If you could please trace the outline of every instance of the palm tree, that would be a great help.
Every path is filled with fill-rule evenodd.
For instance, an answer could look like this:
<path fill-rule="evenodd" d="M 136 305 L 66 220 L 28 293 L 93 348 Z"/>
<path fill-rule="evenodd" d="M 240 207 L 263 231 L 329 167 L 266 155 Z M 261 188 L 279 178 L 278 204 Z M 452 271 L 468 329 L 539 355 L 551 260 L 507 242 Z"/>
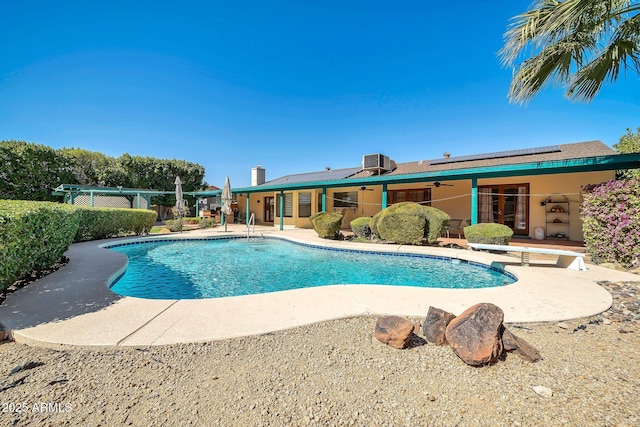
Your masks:
<path fill-rule="evenodd" d="M 510 102 L 525 103 L 532 99 L 541 89 L 549 85 L 566 87 L 567 98 L 580 101 L 591 101 L 599 91 L 604 82 L 616 82 L 622 70 L 632 70 L 640 74 L 640 0 L 540 0 L 528 11 L 515 17 L 504 36 L 505 44 L 499 53 L 503 65 L 515 68 L 508 96 Z"/>

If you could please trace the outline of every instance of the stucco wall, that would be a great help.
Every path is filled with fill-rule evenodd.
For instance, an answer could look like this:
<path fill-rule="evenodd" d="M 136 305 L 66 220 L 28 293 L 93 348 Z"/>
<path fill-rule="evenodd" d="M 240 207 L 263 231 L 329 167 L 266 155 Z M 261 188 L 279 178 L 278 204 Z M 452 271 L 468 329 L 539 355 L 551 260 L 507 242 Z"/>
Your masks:
<path fill-rule="evenodd" d="M 568 174 L 540 175 L 504 178 L 478 179 L 478 185 L 483 186 L 507 184 L 530 184 L 529 223 L 529 236 L 533 238 L 536 226 L 546 227 L 545 207 L 539 204 L 550 196 L 564 194 L 569 200 L 569 212 L 570 224 L 568 233 L 570 240 L 583 241 L 582 226 L 579 215 L 580 193 L 581 187 L 587 184 L 595 184 L 614 179 L 614 171 L 590 172 Z M 381 210 L 382 189 L 380 185 L 368 187 L 365 191 L 358 186 L 327 190 L 326 207 L 328 212 L 339 212 L 344 214 L 343 228 L 349 228 L 349 224 L 353 219 L 364 216 L 372 216 Z M 444 211 L 452 217 L 465 220 L 471 218 L 471 180 L 461 180 L 459 181 L 441 181 L 452 186 L 431 187 L 432 206 Z M 264 223 L 264 196 L 271 196 L 276 199 L 280 196 L 276 191 L 267 193 L 253 193 L 250 197 L 250 211 L 255 214 L 257 224 Z M 311 228 L 308 218 L 298 218 L 298 191 L 293 191 L 293 216 L 284 218 L 283 222 L 286 227 Z M 358 191 L 358 208 L 335 207 L 335 192 Z M 411 184 L 389 185 L 387 190 L 412 189 L 425 189 L 429 183 L 413 183 Z M 312 192 L 311 213 L 317 213 L 322 195 L 320 190 L 302 190 Z M 279 226 L 279 212 L 275 211 L 274 225 Z M 243 200 L 240 211 L 245 212 L 245 204 Z"/>

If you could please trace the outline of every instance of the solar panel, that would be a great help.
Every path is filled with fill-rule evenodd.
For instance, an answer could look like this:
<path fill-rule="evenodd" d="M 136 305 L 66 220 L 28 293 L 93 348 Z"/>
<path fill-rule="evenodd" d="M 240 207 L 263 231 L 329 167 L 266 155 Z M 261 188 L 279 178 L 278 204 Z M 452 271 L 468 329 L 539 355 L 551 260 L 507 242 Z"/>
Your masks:
<path fill-rule="evenodd" d="M 492 159 L 515 157 L 549 153 L 558 152 L 562 151 L 558 145 L 549 146 L 513 150 L 473 155 L 445 158 L 433 160 L 429 164 L 434 165 L 453 163 L 472 161 Z"/>

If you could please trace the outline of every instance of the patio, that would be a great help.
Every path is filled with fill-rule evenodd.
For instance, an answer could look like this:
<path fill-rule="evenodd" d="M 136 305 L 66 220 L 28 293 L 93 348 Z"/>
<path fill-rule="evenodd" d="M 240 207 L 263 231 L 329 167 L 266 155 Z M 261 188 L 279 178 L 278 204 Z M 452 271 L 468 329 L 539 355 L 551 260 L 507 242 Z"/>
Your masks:
<path fill-rule="evenodd" d="M 321 240 L 313 230 L 297 229 L 280 231 L 273 227 L 256 226 L 255 235 L 273 236 L 316 245 L 369 250 L 399 250 L 406 252 L 439 255 L 485 263 L 500 262 L 519 279 L 517 283 L 499 288 L 465 290 L 363 285 L 337 285 L 239 297 L 193 300 L 151 300 L 119 296 L 108 290 L 108 284 L 126 268 L 126 258 L 121 254 L 98 247 L 101 242 L 88 242 L 72 245 L 68 255 L 72 261 L 66 267 L 16 292 L 0 306 L 0 317 L 5 328 L 12 330 L 15 341 L 45 346 L 70 345 L 117 345 L 138 346 L 207 341 L 267 333 L 328 320 L 364 315 L 425 316 L 430 305 L 458 314 L 477 302 L 491 302 L 502 308 L 505 314 L 505 322 L 535 322 L 558 321 L 594 315 L 607 309 L 611 304 L 612 296 L 595 282 L 602 280 L 619 281 L 636 281 L 638 276 L 590 265 L 588 271 L 578 272 L 556 267 L 545 256 L 533 255 L 531 267 L 521 267 L 518 257 L 442 247 L 418 247 Z M 204 236 L 247 235 L 244 225 L 229 224 L 227 233 L 216 228 L 171 235 L 176 238 L 193 238 Z M 526 245 L 568 248 L 564 242 L 527 241 Z M 461 239 L 442 239 L 442 243 L 453 243 L 462 247 L 467 242 Z"/>

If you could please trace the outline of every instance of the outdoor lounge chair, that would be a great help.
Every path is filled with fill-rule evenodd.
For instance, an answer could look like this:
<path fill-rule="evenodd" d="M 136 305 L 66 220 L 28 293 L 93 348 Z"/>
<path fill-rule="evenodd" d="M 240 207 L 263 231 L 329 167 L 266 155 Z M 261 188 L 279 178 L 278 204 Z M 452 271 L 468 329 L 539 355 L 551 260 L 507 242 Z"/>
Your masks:
<path fill-rule="evenodd" d="M 443 234 L 448 238 L 450 238 L 451 234 L 451 233 L 455 233 L 459 239 L 461 236 L 461 228 L 462 220 L 460 219 L 450 219 L 446 225 Z"/>

